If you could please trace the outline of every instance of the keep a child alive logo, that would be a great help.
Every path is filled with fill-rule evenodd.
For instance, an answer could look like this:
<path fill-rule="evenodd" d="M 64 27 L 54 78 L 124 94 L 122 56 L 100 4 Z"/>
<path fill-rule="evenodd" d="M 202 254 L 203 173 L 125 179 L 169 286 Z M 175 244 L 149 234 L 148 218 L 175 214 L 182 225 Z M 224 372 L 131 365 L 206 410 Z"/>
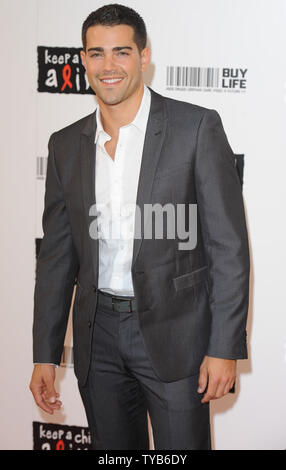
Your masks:
<path fill-rule="evenodd" d="M 84 66 L 82 64 L 80 54 L 81 48 L 58 47 L 38 46 L 37 50 L 38 56 L 38 92 L 73 94 L 94 94 L 94 92 L 89 85 Z"/>
<path fill-rule="evenodd" d="M 86 427 L 72 426 L 50 423 L 33 422 L 33 439 L 34 443 L 33 448 L 35 450 L 92 450 L 90 430 Z"/>

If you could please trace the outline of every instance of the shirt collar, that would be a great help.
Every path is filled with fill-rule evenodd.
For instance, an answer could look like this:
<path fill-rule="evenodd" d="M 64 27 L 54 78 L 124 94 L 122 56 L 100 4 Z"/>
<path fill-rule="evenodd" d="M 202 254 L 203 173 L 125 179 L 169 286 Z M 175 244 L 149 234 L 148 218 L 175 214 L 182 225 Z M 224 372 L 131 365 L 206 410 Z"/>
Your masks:
<path fill-rule="evenodd" d="M 140 132 L 145 132 L 149 113 L 151 100 L 151 94 L 149 89 L 144 83 L 144 90 L 140 106 L 136 115 L 133 121 L 127 125 L 121 127 L 124 128 L 131 126 L 135 126 Z M 97 143 L 98 138 L 100 134 L 104 134 L 110 141 L 110 136 L 105 131 L 102 125 L 100 113 L 100 108 L 97 103 L 96 120 L 96 125 L 97 123 L 95 138 L 95 143 Z"/>

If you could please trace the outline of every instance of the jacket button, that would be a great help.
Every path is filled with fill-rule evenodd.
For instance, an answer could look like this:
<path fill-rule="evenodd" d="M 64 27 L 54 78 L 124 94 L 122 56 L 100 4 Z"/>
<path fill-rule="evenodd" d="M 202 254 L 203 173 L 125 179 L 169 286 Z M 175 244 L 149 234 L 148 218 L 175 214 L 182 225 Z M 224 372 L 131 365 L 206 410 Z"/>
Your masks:
<path fill-rule="evenodd" d="M 91 321 L 88 321 L 88 328 L 91 328 Z"/>
<path fill-rule="evenodd" d="M 94 285 L 92 285 L 92 288 L 95 293 L 97 289 L 98 288 Z"/>

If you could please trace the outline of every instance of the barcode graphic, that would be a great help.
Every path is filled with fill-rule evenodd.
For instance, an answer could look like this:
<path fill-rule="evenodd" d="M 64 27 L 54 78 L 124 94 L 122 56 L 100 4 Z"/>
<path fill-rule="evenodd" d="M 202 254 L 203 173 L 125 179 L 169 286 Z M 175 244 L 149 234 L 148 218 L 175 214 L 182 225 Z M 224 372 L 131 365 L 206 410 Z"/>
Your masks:
<path fill-rule="evenodd" d="M 201 87 L 218 88 L 220 85 L 220 68 L 202 67 L 173 66 L 167 66 L 167 86 L 188 87 Z"/>
<path fill-rule="evenodd" d="M 46 177 L 47 163 L 47 157 L 37 157 L 37 164 L 36 171 L 38 180 L 39 179 L 43 179 Z"/>

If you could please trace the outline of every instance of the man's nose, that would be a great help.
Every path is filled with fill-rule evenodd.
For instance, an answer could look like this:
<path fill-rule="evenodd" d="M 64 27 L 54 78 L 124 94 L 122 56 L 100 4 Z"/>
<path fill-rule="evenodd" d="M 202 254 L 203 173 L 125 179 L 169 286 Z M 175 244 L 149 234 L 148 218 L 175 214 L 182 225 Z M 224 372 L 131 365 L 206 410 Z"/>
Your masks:
<path fill-rule="evenodd" d="M 109 72 L 115 69 L 115 62 L 113 54 L 106 54 L 104 58 L 103 67 L 104 70 Z"/>

